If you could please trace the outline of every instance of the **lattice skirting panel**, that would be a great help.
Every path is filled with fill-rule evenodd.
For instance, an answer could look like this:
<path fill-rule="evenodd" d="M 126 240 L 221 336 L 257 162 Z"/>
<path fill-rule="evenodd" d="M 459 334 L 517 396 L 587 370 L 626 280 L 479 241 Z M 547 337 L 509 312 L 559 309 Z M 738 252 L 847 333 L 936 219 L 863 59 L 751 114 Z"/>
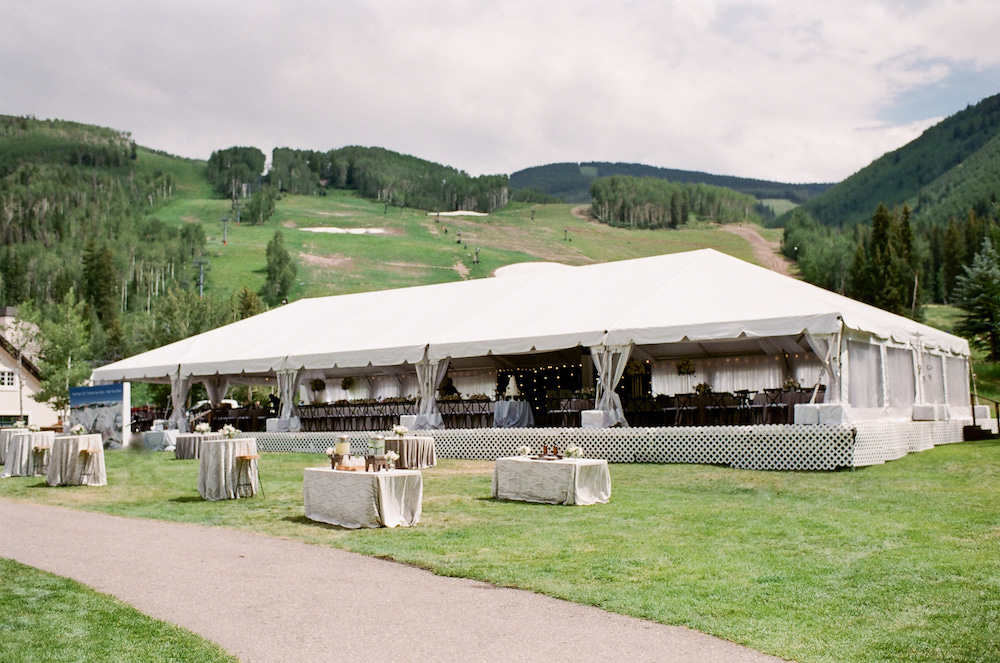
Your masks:
<path fill-rule="evenodd" d="M 858 424 L 852 426 L 790 425 L 586 429 L 582 428 L 470 429 L 452 429 L 417 432 L 434 437 L 437 457 L 492 461 L 499 457 L 514 455 L 521 445 L 530 446 L 534 452 L 540 452 L 543 444 L 564 450 L 570 443 L 582 447 L 586 456 L 615 462 L 723 464 L 742 469 L 771 470 L 824 470 L 880 464 L 940 444 L 963 441 L 962 423 L 953 422 L 889 422 Z M 253 435 L 260 451 L 322 453 L 346 434 L 350 437 L 352 454 L 363 455 L 374 432 L 258 433 Z"/>

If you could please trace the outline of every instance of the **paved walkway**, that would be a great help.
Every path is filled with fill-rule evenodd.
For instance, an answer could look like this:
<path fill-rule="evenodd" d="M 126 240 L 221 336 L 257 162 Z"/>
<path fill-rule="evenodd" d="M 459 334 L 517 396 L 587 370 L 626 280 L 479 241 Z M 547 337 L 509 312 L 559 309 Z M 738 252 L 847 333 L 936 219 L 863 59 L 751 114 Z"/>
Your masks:
<path fill-rule="evenodd" d="M 180 625 L 216 643 L 246 661 L 290 662 L 305 661 L 510 661 L 595 661 L 760 662 L 781 660 L 687 629 L 655 624 L 519 590 L 499 588 L 480 582 L 436 576 L 420 569 L 328 548 L 219 528 L 143 520 L 0 500 L 0 555 L 78 581 L 126 601 L 150 616 Z"/>

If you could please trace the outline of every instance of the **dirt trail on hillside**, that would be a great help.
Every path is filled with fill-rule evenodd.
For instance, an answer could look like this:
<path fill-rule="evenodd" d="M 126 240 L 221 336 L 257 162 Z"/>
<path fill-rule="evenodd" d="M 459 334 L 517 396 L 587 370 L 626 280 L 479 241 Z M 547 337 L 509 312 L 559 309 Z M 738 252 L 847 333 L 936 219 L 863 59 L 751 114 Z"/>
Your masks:
<path fill-rule="evenodd" d="M 751 245 L 757 258 L 764 267 L 786 276 L 792 276 L 790 269 L 790 261 L 780 253 L 780 242 L 770 242 L 763 237 L 752 224 L 739 224 L 735 225 L 727 224 L 719 227 L 723 230 L 737 235 L 748 241 Z"/>

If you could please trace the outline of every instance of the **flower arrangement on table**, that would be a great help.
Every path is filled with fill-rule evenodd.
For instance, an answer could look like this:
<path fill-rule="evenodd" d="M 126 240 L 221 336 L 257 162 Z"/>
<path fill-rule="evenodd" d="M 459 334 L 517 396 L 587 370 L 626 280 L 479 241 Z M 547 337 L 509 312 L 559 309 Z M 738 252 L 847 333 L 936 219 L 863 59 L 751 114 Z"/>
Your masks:
<path fill-rule="evenodd" d="M 332 458 L 335 453 L 335 451 L 334 447 L 328 447 L 325 449 L 325 453 L 327 456 Z"/>
<path fill-rule="evenodd" d="M 788 391 L 795 391 L 801 388 L 800 384 L 794 377 L 789 377 L 784 381 L 783 386 L 783 390 Z"/>
<path fill-rule="evenodd" d="M 26 428 L 27 426 L 25 422 L 20 420 L 13 422 L 13 427 L 16 428 Z"/>
<path fill-rule="evenodd" d="M 700 383 L 694 386 L 694 390 L 696 394 L 704 396 L 713 392 L 711 385 L 707 383 Z"/>
<path fill-rule="evenodd" d="M 232 439 L 236 437 L 240 432 L 240 430 L 229 424 L 225 424 L 220 431 L 225 437 Z"/>
<path fill-rule="evenodd" d="M 37 432 L 41 431 L 40 426 L 33 424 L 29 424 L 27 428 L 29 432 Z"/>
<path fill-rule="evenodd" d="M 517 450 L 517 455 L 522 456 L 530 456 L 532 452 L 531 447 L 527 445 L 521 445 Z"/>
<path fill-rule="evenodd" d="M 696 371 L 693 362 L 689 359 L 681 359 L 676 366 L 676 372 L 678 376 L 686 376 L 695 375 Z"/>
<path fill-rule="evenodd" d="M 409 433 L 409 429 L 405 426 L 401 425 L 395 425 L 392 430 L 395 435 L 399 437 L 405 437 Z"/>
<path fill-rule="evenodd" d="M 399 459 L 399 454 L 393 450 L 385 451 L 384 457 L 386 461 L 387 465 L 389 469 L 394 469 L 396 461 Z"/>
<path fill-rule="evenodd" d="M 86 427 L 81 424 L 76 424 L 70 428 L 69 432 L 71 435 L 78 436 L 85 434 L 87 431 Z"/>
<path fill-rule="evenodd" d="M 583 449 L 579 446 L 574 444 L 570 444 L 565 448 L 564 452 L 564 456 L 568 458 L 582 458 L 584 454 Z"/>
<path fill-rule="evenodd" d="M 205 422 L 200 422 L 195 427 L 195 432 L 203 434 L 211 432 L 211 428 L 209 423 Z"/>

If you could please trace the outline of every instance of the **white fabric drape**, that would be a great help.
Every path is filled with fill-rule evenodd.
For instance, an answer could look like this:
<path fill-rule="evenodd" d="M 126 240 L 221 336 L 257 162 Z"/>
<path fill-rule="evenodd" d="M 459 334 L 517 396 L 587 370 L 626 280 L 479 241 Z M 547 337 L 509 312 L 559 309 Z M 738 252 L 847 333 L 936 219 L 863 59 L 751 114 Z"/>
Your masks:
<path fill-rule="evenodd" d="M 711 385 L 715 392 L 731 392 L 739 390 L 759 391 L 766 388 L 780 388 L 786 380 L 784 362 L 782 356 L 766 355 L 752 355 L 750 356 L 699 358 L 690 360 L 695 370 L 694 375 L 677 375 L 677 366 L 680 360 L 653 361 L 651 373 L 651 387 L 654 394 L 663 395 L 673 395 L 681 393 L 692 393 L 696 384 L 704 382 Z M 818 362 L 811 357 L 795 360 L 793 367 L 795 377 L 804 385 L 813 385 L 819 372 Z"/>
<path fill-rule="evenodd" d="M 299 429 L 299 413 L 297 405 L 297 398 L 302 378 L 303 371 L 293 369 L 276 371 L 278 390 L 281 401 L 281 412 L 278 418 L 289 421 L 289 430 L 294 432 Z"/>
<path fill-rule="evenodd" d="M 473 395 L 487 395 L 491 400 L 495 398 L 497 386 L 497 370 L 476 370 L 474 371 L 451 371 L 447 374 L 452 378 L 454 385 L 461 395 L 466 398 Z"/>
<path fill-rule="evenodd" d="M 446 358 L 434 363 L 426 357 L 416 364 L 416 368 L 418 383 L 418 401 L 417 428 L 424 430 L 445 428 L 443 419 L 438 409 L 436 397 L 437 390 L 444 378 L 451 360 Z"/>
<path fill-rule="evenodd" d="M 956 407 L 971 407 L 968 363 L 966 357 L 945 356 L 947 399 L 949 405 Z"/>
<path fill-rule="evenodd" d="M 879 344 L 862 341 L 848 340 L 849 382 L 848 380 L 849 400 L 850 407 L 864 409 L 879 408 L 884 406 L 883 395 L 881 348 Z"/>
<path fill-rule="evenodd" d="M 591 356 L 598 374 L 596 396 L 596 409 L 608 412 L 606 419 L 608 426 L 617 426 L 628 427 L 628 423 L 625 417 L 620 398 L 614 390 L 624 373 L 632 348 L 632 344 L 621 346 L 599 346 L 591 348 Z"/>
<path fill-rule="evenodd" d="M 202 383 L 205 387 L 210 403 L 213 408 L 220 405 L 228 389 L 229 381 L 227 376 L 217 375 L 202 379 Z"/>
<path fill-rule="evenodd" d="M 911 407 L 916 401 L 916 383 L 914 373 L 914 360 L 912 348 L 889 346 L 886 350 L 886 369 L 887 381 L 886 390 L 888 398 L 888 407 L 903 408 Z"/>
<path fill-rule="evenodd" d="M 825 402 L 841 402 L 840 389 L 841 376 L 839 351 L 840 345 L 840 335 L 819 335 L 806 332 L 805 337 L 807 342 L 813 352 L 821 361 L 820 373 L 813 385 L 817 383 L 828 385 L 825 395 Z"/>
<path fill-rule="evenodd" d="M 172 410 L 168 419 L 170 423 L 170 428 L 175 428 L 183 432 L 187 432 L 187 416 L 185 405 L 190 386 L 190 376 L 181 376 L 179 369 L 178 373 L 170 376 L 171 388 L 171 398 Z"/>

